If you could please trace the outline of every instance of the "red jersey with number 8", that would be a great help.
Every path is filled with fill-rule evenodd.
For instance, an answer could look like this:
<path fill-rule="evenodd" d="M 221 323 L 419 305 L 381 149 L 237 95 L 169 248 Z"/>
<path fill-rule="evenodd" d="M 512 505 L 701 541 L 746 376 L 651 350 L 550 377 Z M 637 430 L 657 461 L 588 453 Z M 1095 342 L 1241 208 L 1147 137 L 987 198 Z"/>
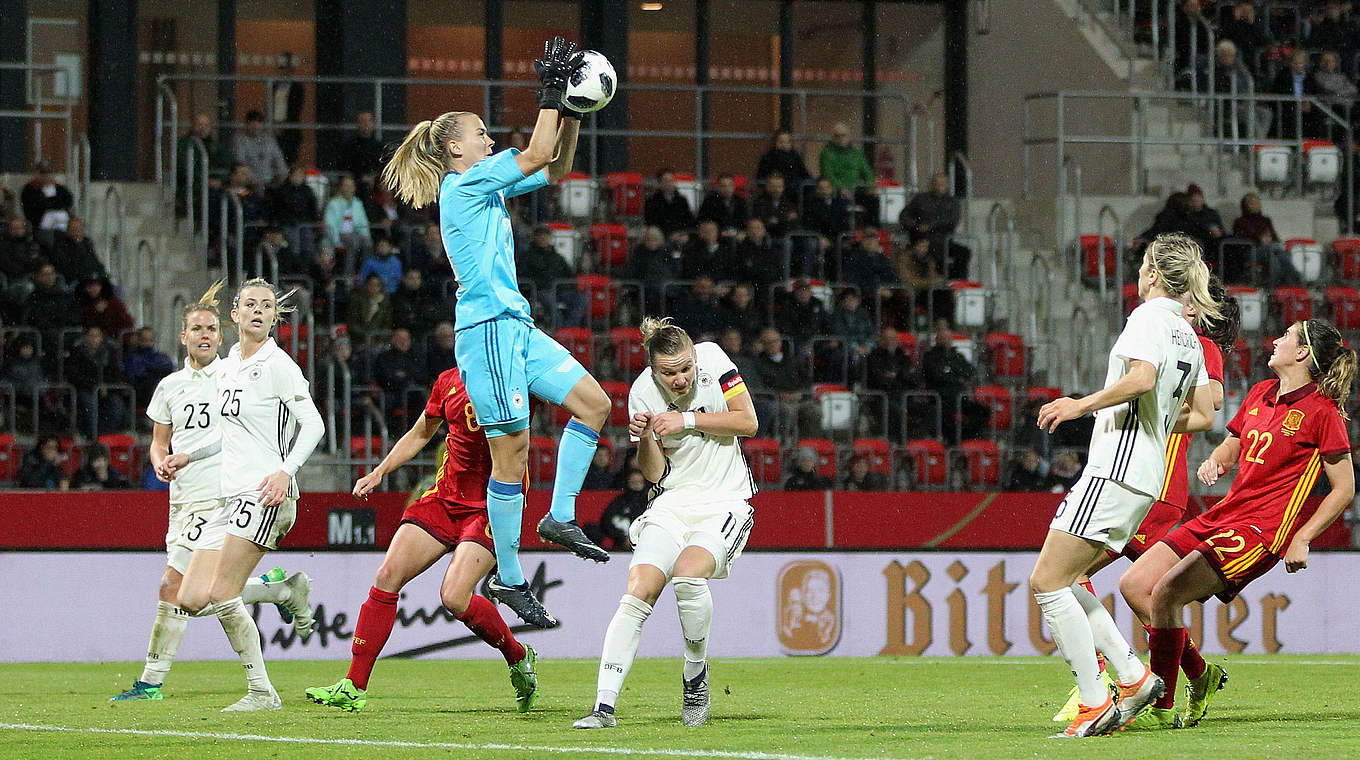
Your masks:
<path fill-rule="evenodd" d="M 460 375 L 456 367 L 439 374 L 424 409 L 425 416 L 444 420 L 448 427 L 443 455 L 440 459 L 435 484 L 421 496 L 437 495 L 443 499 L 485 509 L 486 490 L 491 471 L 491 459 L 489 448 Z"/>
<path fill-rule="evenodd" d="M 1304 505 L 1321 471 L 1323 457 L 1345 454 L 1351 451 L 1346 426 L 1335 403 L 1319 394 L 1313 382 L 1277 398 L 1278 378 L 1255 384 L 1227 428 L 1241 442 L 1237 475 L 1227 495 L 1196 520 L 1205 527 L 1246 527 L 1260 535 L 1268 552 L 1281 557 L 1295 533 L 1311 517 L 1316 508 Z"/>

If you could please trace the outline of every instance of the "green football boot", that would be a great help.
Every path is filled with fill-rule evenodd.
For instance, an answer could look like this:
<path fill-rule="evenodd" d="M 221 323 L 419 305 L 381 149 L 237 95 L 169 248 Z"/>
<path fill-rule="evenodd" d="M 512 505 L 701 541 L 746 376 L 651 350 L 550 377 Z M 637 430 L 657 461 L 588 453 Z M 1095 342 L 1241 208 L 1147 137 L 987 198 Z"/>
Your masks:
<path fill-rule="evenodd" d="M 1125 730 L 1145 730 L 1178 729 L 1183 725 L 1181 716 L 1177 714 L 1174 708 L 1160 708 L 1149 706 L 1136 716 L 1130 723 L 1125 726 Z"/>
<path fill-rule="evenodd" d="M 1184 724 L 1187 728 L 1197 726 L 1205 716 L 1210 701 L 1218 692 L 1224 688 L 1228 680 L 1228 675 L 1222 666 L 1212 663 L 1207 663 L 1204 671 L 1198 679 L 1187 679 L 1186 687 L 1188 698 Z"/>
<path fill-rule="evenodd" d="M 365 690 L 358 689 L 349 678 L 345 678 L 330 687 L 315 687 L 306 689 L 305 694 L 308 699 L 316 703 L 339 708 L 346 711 L 357 712 L 362 711 L 366 704 L 366 694 Z"/>
<path fill-rule="evenodd" d="M 131 688 L 110 699 L 110 701 L 156 700 L 164 700 L 160 684 L 150 684 L 137 679 Z"/>
<path fill-rule="evenodd" d="M 523 659 L 509 666 L 511 684 L 516 692 L 516 705 L 519 712 L 524 713 L 529 711 L 534 705 L 537 694 L 536 652 L 530 645 L 524 644 L 525 655 Z"/>
<path fill-rule="evenodd" d="M 260 579 L 266 583 L 277 583 L 286 580 L 286 572 L 280 567 L 276 566 L 266 573 L 259 576 Z M 282 603 L 274 605 L 278 611 L 283 623 L 288 624 L 293 623 L 293 613 Z"/>

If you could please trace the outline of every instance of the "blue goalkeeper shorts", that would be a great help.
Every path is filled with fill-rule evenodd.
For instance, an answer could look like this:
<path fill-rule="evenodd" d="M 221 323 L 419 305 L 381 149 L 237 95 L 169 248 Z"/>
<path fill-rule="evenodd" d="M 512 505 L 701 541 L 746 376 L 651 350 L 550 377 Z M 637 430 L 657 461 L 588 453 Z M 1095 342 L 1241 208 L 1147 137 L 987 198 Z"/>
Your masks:
<path fill-rule="evenodd" d="M 529 394 L 560 406 L 576 383 L 588 373 L 577 359 L 562 345 L 529 322 L 511 317 L 503 317 L 474 324 L 456 333 L 455 357 L 479 423 L 489 438 L 514 433 L 529 427 Z"/>

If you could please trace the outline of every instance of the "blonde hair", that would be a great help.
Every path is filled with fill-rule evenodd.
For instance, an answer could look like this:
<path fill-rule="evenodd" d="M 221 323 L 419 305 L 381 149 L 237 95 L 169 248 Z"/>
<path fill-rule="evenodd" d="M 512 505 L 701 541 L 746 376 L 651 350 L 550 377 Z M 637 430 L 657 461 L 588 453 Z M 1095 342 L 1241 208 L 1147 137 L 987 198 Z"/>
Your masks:
<path fill-rule="evenodd" d="M 1146 255 L 1153 269 L 1157 272 L 1168 295 L 1188 302 L 1196 311 L 1201 322 L 1210 323 L 1219 321 L 1222 317 L 1220 305 L 1212 297 L 1209 290 L 1210 274 L 1204 262 L 1201 248 L 1193 238 L 1181 233 L 1168 233 L 1157 236 L 1147 248 Z"/>
<path fill-rule="evenodd" d="M 1318 384 L 1318 393 L 1336 403 L 1343 419 L 1349 419 L 1345 409 L 1345 404 L 1350 394 L 1350 388 L 1357 370 L 1357 355 L 1355 351 L 1347 348 L 1339 331 L 1329 322 L 1318 318 L 1300 322 L 1299 338 L 1310 351 L 1310 360 L 1307 365 L 1310 377 Z"/>
<path fill-rule="evenodd" d="M 649 363 L 658 355 L 673 356 L 693 347 L 692 340 L 685 330 L 675 324 L 671 317 L 659 318 L 647 317 L 641 322 L 642 344 L 647 354 Z"/>
<path fill-rule="evenodd" d="M 419 123 L 405 137 L 382 171 L 382 180 L 402 200 L 413 207 L 420 208 L 437 201 L 440 183 L 447 169 L 447 142 L 462 138 L 460 120 L 471 112 L 453 111 Z"/>
<path fill-rule="evenodd" d="M 188 329 L 188 318 L 193 314 L 203 312 L 209 313 L 220 323 L 221 315 L 218 309 L 219 303 L 218 295 L 226 283 L 226 279 L 219 279 L 210 286 L 200 297 L 196 302 L 184 306 L 182 317 L 183 329 Z"/>
<path fill-rule="evenodd" d="M 241 283 L 232 300 L 232 309 L 238 308 L 240 297 L 244 290 L 254 287 L 260 287 L 268 290 L 275 300 L 275 310 L 279 318 L 275 324 L 283 317 L 292 313 L 296 310 L 295 304 L 290 303 L 290 299 L 298 292 L 299 288 L 295 287 L 285 293 L 281 292 L 279 288 L 264 278 L 254 278 Z"/>

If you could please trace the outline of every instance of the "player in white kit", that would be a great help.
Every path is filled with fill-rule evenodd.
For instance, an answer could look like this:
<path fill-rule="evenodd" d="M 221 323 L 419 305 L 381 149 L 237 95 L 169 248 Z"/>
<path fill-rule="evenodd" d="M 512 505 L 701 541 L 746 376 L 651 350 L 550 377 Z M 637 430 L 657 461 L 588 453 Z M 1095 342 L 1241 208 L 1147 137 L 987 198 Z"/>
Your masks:
<path fill-rule="evenodd" d="M 222 462 L 219 495 L 225 500 L 226 534 L 209 595 L 228 638 L 241 659 L 249 682 L 247 695 L 224 711 L 281 710 L 281 701 L 265 670 L 258 630 L 241 597 L 243 587 L 264 554 L 276 548 L 295 521 L 299 490 L 294 476 L 324 435 L 323 421 L 311 398 L 308 383 L 295 362 L 269 336 L 281 313 L 288 308 L 276 288 L 262 278 L 244 282 L 236 294 L 231 315 L 240 337 L 218 371 L 216 407 L 222 439 Z"/>
<path fill-rule="evenodd" d="M 157 477 L 170 485 L 170 509 L 166 539 L 167 565 L 161 579 L 159 600 L 143 673 L 132 687 L 111 699 L 115 701 L 163 699 L 161 687 L 172 665 L 191 614 L 211 614 L 211 606 L 204 610 L 211 580 L 226 531 L 226 518 L 220 496 L 220 435 L 215 414 L 216 375 L 221 363 L 217 355 L 222 341 L 216 296 L 223 283 L 218 282 L 184 312 L 180 341 L 188 352 L 184 368 L 165 377 L 156 387 L 146 412 L 154 424 L 150 456 Z M 287 576 L 277 567 L 269 575 L 250 579 L 242 593 L 246 603 L 273 602 L 304 638 L 311 633 L 312 615 L 308 602 L 309 578 L 300 572 Z"/>
<path fill-rule="evenodd" d="M 1138 291 L 1143 303 L 1134 310 L 1110 352 L 1104 389 L 1079 399 L 1062 398 L 1042 406 L 1037 425 L 1051 432 L 1061 423 L 1094 411 L 1095 421 L 1086 468 L 1057 511 L 1030 578 L 1031 589 L 1058 646 L 1076 678 L 1082 701 L 1076 717 L 1059 737 L 1076 738 L 1110 733 L 1129 722 L 1165 689 L 1161 681 L 1136 656 L 1097 597 L 1075 582 L 1090 564 L 1107 549 L 1120 553 L 1145 517 L 1165 477 L 1167 436 L 1172 432 L 1198 432 L 1212 426 L 1213 405 L 1199 339 L 1181 314 L 1184 303 L 1192 304 L 1202 320 L 1217 321 L 1220 311 L 1208 292 L 1209 275 L 1198 244 L 1183 234 L 1160 235 L 1149 245 L 1139 270 Z M 1117 702 L 1104 688 L 1095 651 L 1103 654 L 1120 690 Z"/>
<path fill-rule="evenodd" d="M 738 440 L 758 430 L 754 404 L 737 369 L 720 347 L 710 341 L 694 345 L 685 331 L 666 320 L 646 319 L 640 325 L 649 365 L 634 382 L 629 393 L 630 439 L 638 443 L 638 463 L 646 479 L 654 484 L 647 510 L 629 529 L 634 549 L 627 590 L 605 633 L 594 710 L 573 724 L 578 729 L 615 727 L 614 707 L 637 650 L 643 625 L 668 581 L 673 586 L 685 641 L 685 659 L 682 680 L 682 722 L 689 727 L 704 724 L 709 714 L 709 680 L 706 654 L 713 607 L 707 579 L 723 579 L 743 549 L 753 524 L 753 510 L 747 501 L 756 490 Z"/>

